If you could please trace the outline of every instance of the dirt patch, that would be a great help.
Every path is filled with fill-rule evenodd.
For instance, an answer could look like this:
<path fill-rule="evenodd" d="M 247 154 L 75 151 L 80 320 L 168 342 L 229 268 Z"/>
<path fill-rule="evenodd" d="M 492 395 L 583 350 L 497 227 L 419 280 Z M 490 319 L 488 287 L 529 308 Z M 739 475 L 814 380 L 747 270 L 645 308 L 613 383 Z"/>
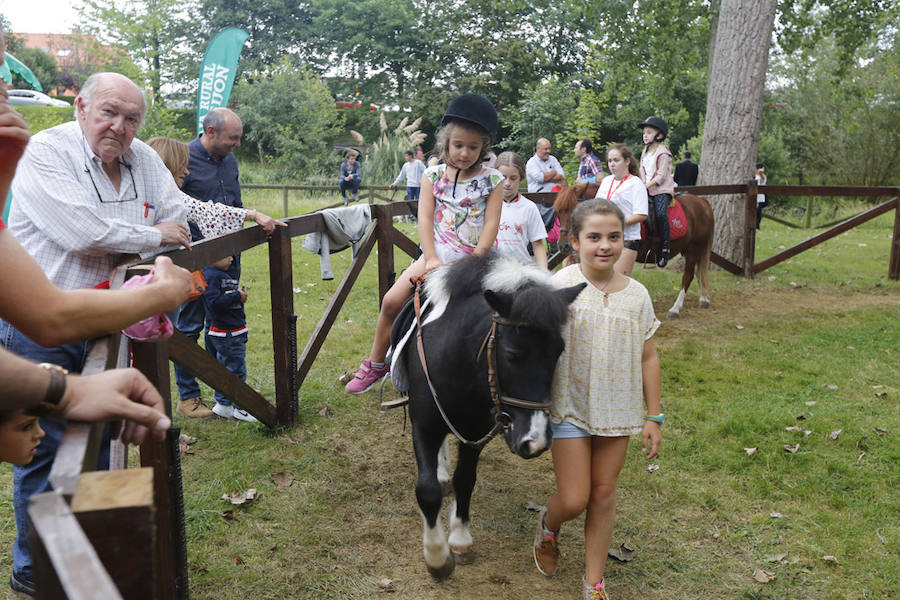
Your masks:
<path fill-rule="evenodd" d="M 483 453 L 472 505 L 472 531 L 477 555 L 474 564 L 458 566 L 449 581 L 436 583 L 426 574 L 421 545 L 422 524 L 414 498 L 416 472 L 409 427 L 404 430 L 402 410 L 373 413 L 373 427 L 355 431 L 352 424 L 338 436 L 346 438 L 340 446 L 358 465 L 354 497 L 342 505 L 342 515 L 354 531 L 350 544 L 332 540 L 327 561 L 330 583 L 314 593 L 308 588 L 304 597 L 335 597 L 409 599 L 541 599 L 580 598 L 584 551 L 581 519 L 565 525 L 561 539 L 563 554 L 560 570 L 554 578 L 545 578 L 535 570 L 530 547 L 537 514 L 528 508 L 529 503 L 543 504 L 555 488 L 550 453 L 528 462 L 513 456 L 501 441 L 490 443 Z M 715 339 L 715 334 L 726 329 L 816 314 L 825 316 L 847 310 L 880 307 L 900 307 L 900 288 L 892 285 L 870 294 L 833 292 L 806 288 L 770 289 L 762 287 L 715 294 L 711 308 L 701 310 L 694 304 L 685 308 L 680 319 L 664 319 L 669 304 L 660 301 L 655 308 L 664 321 L 657 338 L 660 347 L 671 347 L 686 336 Z M 610 591 L 617 600 L 669 598 L 672 594 L 664 582 L 647 580 L 638 555 L 634 563 L 609 563 Z M 619 514 L 647 510 L 646 502 L 622 490 L 619 496 Z M 628 537 L 643 551 L 654 547 L 652 532 L 634 532 Z M 313 570 L 322 570 L 323 565 L 304 565 L 307 576 Z M 377 591 L 379 580 L 391 591 Z M 445 530 L 449 499 L 443 508 Z M 618 529 L 613 543 L 624 541 Z"/>

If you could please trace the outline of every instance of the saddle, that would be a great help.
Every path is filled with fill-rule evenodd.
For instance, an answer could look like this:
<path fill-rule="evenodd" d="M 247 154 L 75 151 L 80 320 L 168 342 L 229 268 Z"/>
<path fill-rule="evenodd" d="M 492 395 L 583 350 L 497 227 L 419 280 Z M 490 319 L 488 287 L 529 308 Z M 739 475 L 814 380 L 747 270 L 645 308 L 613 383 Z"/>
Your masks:
<path fill-rule="evenodd" d="M 687 233 L 688 222 L 683 208 L 679 200 L 675 198 L 668 208 L 668 214 L 670 234 L 670 240 L 674 241 L 681 238 Z M 641 222 L 641 240 L 649 238 L 646 222 Z"/>

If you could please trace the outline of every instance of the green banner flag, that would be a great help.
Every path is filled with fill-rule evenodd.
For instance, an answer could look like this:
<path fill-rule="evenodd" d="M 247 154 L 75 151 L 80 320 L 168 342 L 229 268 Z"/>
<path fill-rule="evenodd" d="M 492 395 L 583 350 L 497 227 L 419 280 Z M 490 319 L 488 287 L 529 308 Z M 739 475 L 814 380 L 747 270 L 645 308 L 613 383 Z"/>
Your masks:
<path fill-rule="evenodd" d="M 21 77 L 35 89 L 38 91 L 43 92 L 42 85 L 30 69 L 24 64 L 18 60 L 12 55 L 7 52 L 5 54 L 6 64 L 11 72 L 15 73 Z M 9 81 L 11 84 L 11 78 Z"/>
<path fill-rule="evenodd" d="M 238 28 L 226 28 L 214 37 L 206 49 L 200 71 L 197 106 L 197 134 L 202 133 L 202 121 L 204 116 L 214 108 L 226 106 L 230 95 L 234 80 L 239 56 L 245 42 L 251 36 L 245 31 Z"/>
<path fill-rule="evenodd" d="M 7 196 L 6 202 L 4 208 L 2 212 L 2 221 L 7 222 L 10 209 L 12 201 L 12 194 L 10 190 Z"/>
<path fill-rule="evenodd" d="M 0 66 L 0 78 L 8 84 L 12 84 L 12 75 L 8 67 L 4 61 Z"/>

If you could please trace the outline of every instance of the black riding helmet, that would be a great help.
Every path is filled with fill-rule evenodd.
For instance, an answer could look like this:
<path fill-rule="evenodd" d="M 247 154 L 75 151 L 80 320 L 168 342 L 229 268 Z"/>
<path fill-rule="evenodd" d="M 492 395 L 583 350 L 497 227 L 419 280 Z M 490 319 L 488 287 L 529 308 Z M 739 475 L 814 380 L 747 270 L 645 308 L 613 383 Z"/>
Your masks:
<path fill-rule="evenodd" d="M 662 139 L 657 141 L 662 141 L 666 138 L 669 128 L 667 122 L 659 117 L 651 116 L 638 125 L 642 129 L 647 126 L 657 129 L 662 136 Z"/>
<path fill-rule="evenodd" d="M 466 93 L 454 99 L 449 105 L 441 121 L 441 127 L 453 120 L 461 120 L 476 125 L 486 131 L 493 141 L 496 135 L 498 126 L 498 116 L 493 104 L 483 96 L 472 93 Z"/>

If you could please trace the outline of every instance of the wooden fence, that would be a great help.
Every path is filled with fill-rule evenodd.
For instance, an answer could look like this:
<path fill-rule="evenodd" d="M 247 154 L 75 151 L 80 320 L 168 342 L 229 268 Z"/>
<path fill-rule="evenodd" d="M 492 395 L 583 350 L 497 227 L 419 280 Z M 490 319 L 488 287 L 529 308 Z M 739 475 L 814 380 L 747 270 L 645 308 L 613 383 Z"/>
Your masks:
<path fill-rule="evenodd" d="M 71 423 L 66 431 L 49 478 L 54 491 L 34 496 L 29 508 L 35 549 L 35 574 L 39 598 L 123 598 L 188 599 L 189 592 L 178 428 L 171 427 L 164 442 L 149 440 L 140 447 L 141 468 L 94 474 L 102 427 Z M 179 332 L 163 343 L 131 343 L 134 366 L 141 370 L 161 393 L 171 417 L 169 361 L 178 361 L 209 385 L 230 395 L 236 403 L 270 427 L 295 425 L 298 421 L 298 393 L 347 297 L 373 249 L 377 247 L 379 299 L 383 297 L 395 280 L 394 245 L 415 258 L 419 245 L 394 227 L 393 217 L 408 214 L 408 203 L 371 204 L 373 223 L 361 241 L 356 254 L 299 356 L 293 299 L 292 238 L 325 230 L 325 221 L 319 212 L 286 219 L 287 227 L 277 229 L 270 238 L 257 226 L 196 244 L 192 249 L 168 253 L 176 264 L 192 270 L 213 263 L 221 257 L 268 244 L 274 361 L 275 401 L 274 406 Z M 700 194 L 742 194 L 745 198 L 745 246 L 742 266 L 714 256 L 729 272 L 750 276 L 888 211 L 895 210 L 889 277 L 900 280 L 900 212 L 897 188 L 797 186 L 757 186 L 753 184 L 684 188 Z M 756 193 L 789 195 L 894 196 L 888 200 L 766 260 L 754 264 Z M 84 373 L 91 373 L 127 364 L 127 346 L 118 335 L 95 342 Z M 127 265 L 116 271 L 112 281 L 115 288 L 126 278 Z M 531 195 L 544 204 L 552 204 L 553 195 Z M 550 260 L 556 263 L 563 257 L 557 252 Z"/>

